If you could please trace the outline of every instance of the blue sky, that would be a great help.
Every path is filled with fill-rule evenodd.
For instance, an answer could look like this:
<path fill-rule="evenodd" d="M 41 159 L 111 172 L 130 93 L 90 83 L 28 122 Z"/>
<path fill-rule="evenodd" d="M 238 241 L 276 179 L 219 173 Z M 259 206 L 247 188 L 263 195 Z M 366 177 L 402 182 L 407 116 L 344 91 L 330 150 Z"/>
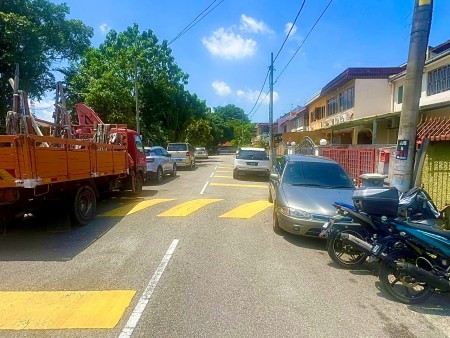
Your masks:
<path fill-rule="evenodd" d="M 274 120 L 298 105 L 302 105 L 330 81 L 348 67 L 372 67 L 395 66 L 405 63 L 407 59 L 414 0 L 334 0 L 322 18 L 284 72 L 280 74 L 330 0 L 307 0 L 290 36 L 275 63 L 274 79 L 278 79 L 274 87 Z M 270 61 L 271 51 L 276 55 L 286 36 L 286 30 L 296 17 L 303 0 L 225 0 L 207 16 L 186 33 L 170 45 L 177 63 L 183 71 L 190 76 L 187 88 L 191 93 L 195 93 L 211 107 L 233 104 L 242 108 L 248 114 L 254 105 L 263 84 Z M 152 29 L 160 41 L 165 39 L 170 41 L 199 14 L 211 4 L 213 0 L 149 0 L 118 1 L 114 0 L 65 0 L 71 11 L 69 17 L 77 19 L 94 28 L 93 46 L 97 46 L 102 43 L 108 30 L 122 31 L 134 23 L 138 24 L 141 30 Z M 434 46 L 450 39 L 450 26 L 448 22 L 450 11 L 450 0 L 435 0 L 429 45 Z M 252 122 L 268 122 L 268 97 L 258 110 L 250 115 Z M 41 102 L 37 114 L 45 115 L 43 107 L 49 102 Z M 268 90 L 268 81 L 264 88 L 263 97 Z"/>

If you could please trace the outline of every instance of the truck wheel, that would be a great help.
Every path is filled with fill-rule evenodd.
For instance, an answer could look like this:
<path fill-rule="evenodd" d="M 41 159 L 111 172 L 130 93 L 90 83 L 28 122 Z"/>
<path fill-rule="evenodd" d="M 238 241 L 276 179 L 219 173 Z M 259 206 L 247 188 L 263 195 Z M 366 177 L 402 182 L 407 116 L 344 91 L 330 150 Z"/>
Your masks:
<path fill-rule="evenodd" d="M 96 211 L 96 196 L 94 191 L 90 185 L 84 185 L 79 187 L 75 194 L 70 202 L 69 209 L 69 213 L 71 225 L 76 226 L 82 226 L 86 225 L 94 218 Z"/>
<path fill-rule="evenodd" d="M 138 194 L 142 192 L 143 186 L 143 177 L 142 173 L 136 173 L 135 182 L 135 189 L 134 193 Z"/>

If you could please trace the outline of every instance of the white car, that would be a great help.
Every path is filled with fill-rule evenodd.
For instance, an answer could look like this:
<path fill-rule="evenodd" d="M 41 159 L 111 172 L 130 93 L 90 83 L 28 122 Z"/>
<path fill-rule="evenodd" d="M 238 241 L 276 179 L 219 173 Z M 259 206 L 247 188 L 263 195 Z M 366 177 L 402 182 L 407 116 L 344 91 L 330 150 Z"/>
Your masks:
<path fill-rule="evenodd" d="M 234 161 L 233 172 L 233 178 L 238 179 L 240 174 L 249 175 L 257 175 L 262 176 L 269 177 L 270 173 L 270 163 L 269 158 L 265 149 L 263 148 L 259 148 L 243 147 L 236 153 L 236 157 Z"/>
<path fill-rule="evenodd" d="M 195 158 L 201 159 L 200 158 L 204 159 L 208 159 L 208 153 L 205 147 L 196 147 L 194 152 Z"/>

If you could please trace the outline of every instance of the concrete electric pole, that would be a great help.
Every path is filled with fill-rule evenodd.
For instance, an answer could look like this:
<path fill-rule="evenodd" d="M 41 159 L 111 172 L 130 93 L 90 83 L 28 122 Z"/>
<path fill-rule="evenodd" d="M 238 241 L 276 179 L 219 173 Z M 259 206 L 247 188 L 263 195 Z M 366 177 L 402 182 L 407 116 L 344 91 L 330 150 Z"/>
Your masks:
<path fill-rule="evenodd" d="M 411 187 L 414 168 L 416 145 L 416 141 L 417 125 L 419 117 L 419 104 L 421 93 L 422 78 L 428 44 L 432 15 L 432 10 L 433 0 L 415 0 L 414 14 L 410 38 L 409 52 L 406 70 L 406 76 L 404 88 L 404 96 L 400 118 L 398 139 L 392 185 L 402 192 L 408 191 Z"/>

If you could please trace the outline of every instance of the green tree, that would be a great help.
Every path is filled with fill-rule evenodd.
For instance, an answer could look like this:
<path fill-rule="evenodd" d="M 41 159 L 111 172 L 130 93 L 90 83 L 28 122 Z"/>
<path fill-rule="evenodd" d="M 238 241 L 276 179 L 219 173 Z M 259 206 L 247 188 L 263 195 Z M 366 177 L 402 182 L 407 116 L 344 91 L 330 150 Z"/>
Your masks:
<path fill-rule="evenodd" d="M 235 133 L 238 127 L 238 126 L 247 125 L 250 121 L 243 109 L 236 106 L 232 104 L 229 104 L 223 107 L 219 106 L 214 108 L 212 113 L 208 115 L 208 120 L 210 121 L 212 128 L 212 133 L 214 145 L 225 142 L 234 140 L 236 136 Z M 240 128 L 241 133 L 242 135 L 242 131 Z"/>
<path fill-rule="evenodd" d="M 46 0 L 2 0 L 0 9 L 0 125 L 3 124 L 5 113 L 12 107 L 12 90 L 6 80 L 14 77 L 15 65 L 19 63 L 20 71 L 20 89 L 27 91 L 30 97 L 41 98 L 46 91 L 55 89 L 55 79 L 52 72 L 55 61 L 68 60 L 77 60 L 90 45 L 90 39 L 93 35 L 93 29 L 87 26 L 80 21 L 66 18 L 70 11 L 66 4 L 56 4 Z"/>
<path fill-rule="evenodd" d="M 213 139 L 211 132 L 212 129 L 207 120 L 201 119 L 192 121 L 187 128 L 186 133 L 186 141 L 196 146 L 207 146 Z"/>
<path fill-rule="evenodd" d="M 91 48 L 78 63 L 72 65 L 70 71 L 66 73 L 66 78 L 69 85 L 72 101 L 84 101 L 98 113 L 105 122 L 112 123 L 126 123 L 132 128 L 136 127 L 135 118 L 136 114 L 135 99 L 135 80 L 138 86 L 141 133 L 155 144 L 161 144 L 167 141 L 182 141 L 186 135 L 186 128 L 191 120 L 203 117 L 206 112 L 206 105 L 195 94 L 191 94 L 183 88 L 188 82 L 188 76 L 178 67 L 165 40 L 160 44 L 154 33 L 150 30 L 140 33 L 139 28 L 136 24 L 119 33 L 111 29 L 105 40 L 98 48 Z"/>

